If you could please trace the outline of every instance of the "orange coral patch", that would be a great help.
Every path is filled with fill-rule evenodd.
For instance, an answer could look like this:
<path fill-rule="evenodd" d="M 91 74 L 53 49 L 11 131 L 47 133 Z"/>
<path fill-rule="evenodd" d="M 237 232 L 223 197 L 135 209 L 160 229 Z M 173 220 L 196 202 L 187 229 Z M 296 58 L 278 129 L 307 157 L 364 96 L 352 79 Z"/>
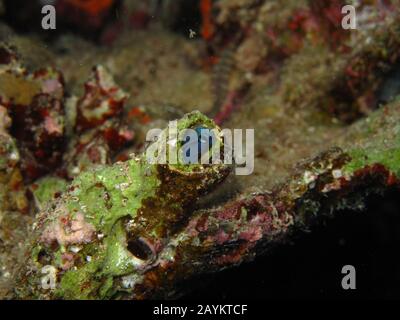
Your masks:
<path fill-rule="evenodd" d="M 202 15 L 202 28 L 201 32 L 203 39 L 208 40 L 212 37 L 214 30 L 212 19 L 211 11 L 212 9 L 212 0 L 201 0 L 200 6 L 200 10 Z"/>
<path fill-rule="evenodd" d="M 106 11 L 113 5 L 114 1 L 115 0 L 65 0 L 65 2 L 93 16 L 96 16 Z"/>

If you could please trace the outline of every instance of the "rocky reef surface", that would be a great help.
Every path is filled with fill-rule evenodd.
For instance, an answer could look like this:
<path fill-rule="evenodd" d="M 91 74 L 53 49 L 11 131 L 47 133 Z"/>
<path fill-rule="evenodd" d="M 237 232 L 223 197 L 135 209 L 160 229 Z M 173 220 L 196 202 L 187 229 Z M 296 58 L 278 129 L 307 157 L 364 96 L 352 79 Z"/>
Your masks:
<path fill-rule="evenodd" d="M 128 299 L 173 298 L 181 295 L 191 278 L 251 261 L 290 240 L 294 234 L 332 216 L 342 209 L 363 210 L 368 196 L 398 187 L 400 172 L 400 106 L 399 93 L 400 18 L 398 1 L 372 1 L 364 4 L 354 1 L 360 16 L 358 30 L 343 30 L 340 26 L 342 1 L 289 1 L 283 6 L 277 1 L 198 1 L 202 22 L 195 38 L 168 30 L 176 21 L 167 14 L 176 9 L 167 0 L 162 8 L 154 9 L 152 1 L 132 2 L 117 21 L 107 23 L 95 40 L 72 33 L 63 33 L 50 40 L 38 33 L 20 34 L 1 22 L 0 71 L 0 297 L 26 299 Z M 176 120 L 180 128 L 234 128 L 255 130 L 255 171 L 250 176 L 235 176 L 230 165 L 149 164 L 145 156 L 145 136 L 150 128 L 166 128 L 169 120 Z M 163 23 L 147 21 L 153 10 L 162 10 Z M 2 14 L 6 14 L 8 6 L 5 0 Z"/>

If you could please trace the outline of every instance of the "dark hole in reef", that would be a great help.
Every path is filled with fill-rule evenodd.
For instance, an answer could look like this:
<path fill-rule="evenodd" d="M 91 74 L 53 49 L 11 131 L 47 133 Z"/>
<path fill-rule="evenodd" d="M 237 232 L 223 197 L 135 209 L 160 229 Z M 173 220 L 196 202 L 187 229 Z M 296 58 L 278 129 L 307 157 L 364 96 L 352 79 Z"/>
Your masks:
<path fill-rule="evenodd" d="M 132 238 L 134 239 L 129 239 L 127 242 L 127 248 L 130 253 L 137 258 L 144 261 L 148 260 L 152 257 L 153 253 L 151 249 L 148 245 L 143 239 L 139 238 Z"/>
<path fill-rule="evenodd" d="M 51 260 L 51 258 L 46 251 L 47 250 L 41 249 L 43 250 L 40 250 L 37 256 L 37 260 L 40 264 L 45 265 L 49 264 Z"/>
<path fill-rule="evenodd" d="M 183 297 L 185 299 L 282 299 L 286 298 L 333 299 L 391 299 L 400 298 L 399 288 L 400 284 L 400 261 L 398 253 L 400 246 L 400 201 L 398 189 L 392 189 L 383 196 L 371 196 L 367 202 L 367 209 L 361 212 L 345 211 L 337 213 L 335 218 L 313 228 L 311 233 L 303 234 L 292 244 L 279 246 L 270 254 L 259 258 L 255 261 L 236 268 L 224 271 L 213 276 L 208 275 L 194 281 L 195 290 Z M 345 265 L 353 265 L 356 270 L 356 290 L 342 290 L 341 282 L 345 275 L 340 272 Z"/>

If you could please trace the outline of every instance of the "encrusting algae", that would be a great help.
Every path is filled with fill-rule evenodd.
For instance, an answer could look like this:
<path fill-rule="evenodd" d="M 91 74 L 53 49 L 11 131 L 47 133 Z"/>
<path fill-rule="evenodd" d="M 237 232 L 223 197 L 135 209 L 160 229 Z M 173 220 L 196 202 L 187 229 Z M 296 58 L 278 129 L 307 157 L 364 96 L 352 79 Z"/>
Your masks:
<path fill-rule="evenodd" d="M 123 294 L 132 294 L 148 270 L 170 263 L 164 254 L 175 249 L 170 239 L 179 224 L 184 224 L 189 218 L 186 211 L 202 194 L 206 193 L 223 180 L 229 172 L 229 168 L 224 165 L 190 165 L 190 170 L 173 164 L 159 165 L 148 164 L 144 154 L 143 156 L 110 166 L 101 166 L 86 171 L 77 176 L 60 196 L 38 215 L 32 235 L 32 246 L 28 250 L 29 256 L 23 278 L 19 281 L 24 285 L 16 291 L 19 298 L 64 298 L 69 299 L 108 298 Z M 211 129 L 217 128 L 210 120 L 199 113 L 191 113 L 178 121 L 178 129 L 193 128 L 200 126 Z M 47 275 L 43 275 L 43 268 L 54 270 L 54 287 L 46 290 L 41 285 Z"/>
<path fill-rule="evenodd" d="M 7 40 L 0 44 L 0 297 L 23 299 L 168 299 L 181 296 L 189 280 L 203 274 L 217 272 L 257 258 L 344 209 L 364 210 L 368 197 L 399 186 L 400 168 L 399 1 L 351 1 L 359 13 L 359 30 L 343 30 L 340 26 L 343 1 L 288 1 L 284 4 L 273 0 L 198 1 L 202 25 L 197 37 L 185 38 L 157 25 L 150 17 L 161 11 L 168 25 L 177 25 L 171 13 L 179 12 L 170 0 L 158 7 L 159 1 L 89 1 L 85 7 L 78 1 L 57 1 L 60 9 L 73 7 L 77 16 L 93 18 L 78 26 L 68 10 L 59 10 L 60 21 L 71 23 L 87 37 L 88 30 L 96 30 L 95 44 L 76 35 L 59 34 L 55 39 L 30 41 L 30 35 L 18 35 L 1 22 L 0 35 L 7 34 Z M 212 130 L 217 133 L 212 149 L 226 145 L 220 126 L 255 130 L 255 172 L 247 177 L 234 176 L 232 166 L 221 161 L 214 164 L 189 164 L 179 157 L 177 163 L 149 162 L 148 150 L 156 150 L 156 159 L 162 158 L 163 140 L 145 141 L 146 132 L 157 127 L 165 128 L 160 138 L 167 137 L 170 129 L 167 123 L 176 119 L 177 129 Z M 167 139 L 167 146 L 184 147 L 179 141 Z M 118 9 L 118 20 L 112 13 Z"/>

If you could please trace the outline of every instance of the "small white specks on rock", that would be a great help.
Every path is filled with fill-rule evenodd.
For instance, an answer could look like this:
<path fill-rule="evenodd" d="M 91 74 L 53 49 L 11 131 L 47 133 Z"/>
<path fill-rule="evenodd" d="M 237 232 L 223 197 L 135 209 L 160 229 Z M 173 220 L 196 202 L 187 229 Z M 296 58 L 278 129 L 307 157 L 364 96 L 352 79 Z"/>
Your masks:
<path fill-rule="evenodd" d="M 316 175 L 310 171 L 305 171 L 304 174 L 303 178 L 305 183 L 308 184 L 315 181 L 316 177 Z"/>
<path fill-rule="evenodd" d="M 130 229 L 134 227 L 135 225 L 135 221 L 133 220 L 129 220 L 127 224 L 126 225 L 128 229 Z"/>
<path fill-rule="evenodd" d="M 81 249 L 80 247 L 76 246 L 71 246 L 70 249 L 70 251 L 74 253 L 78 253 Z"/>
<path fill-rule="evenodd" d="M 342 177 L 343 175 L 341 170 L 337 169 L 335 170 L 334 171 L 333 169 L 332 174 L 335 179 L 338 179 Z"/>
<path fill-rule="evenodd" d="M 79 167 L 74 167 L 72 170 L 72 174 L 76 175 L 80 173 L 80 171 Z"/>
<path fill-rule="evenodd" d="M 13 160 L 18 160 L 19 158 L 19 157 L 18 153 L 14 152 L 10 154 L 10 159 Z"/>
<path fill-rule="evenodd" d="M 141 281 L 143 278 L 142 276 L 134 275 L 129 275 L 122 278 L 122 286 L 126 289 L 130 289 L 134 288 L 135 284 Z"/>

